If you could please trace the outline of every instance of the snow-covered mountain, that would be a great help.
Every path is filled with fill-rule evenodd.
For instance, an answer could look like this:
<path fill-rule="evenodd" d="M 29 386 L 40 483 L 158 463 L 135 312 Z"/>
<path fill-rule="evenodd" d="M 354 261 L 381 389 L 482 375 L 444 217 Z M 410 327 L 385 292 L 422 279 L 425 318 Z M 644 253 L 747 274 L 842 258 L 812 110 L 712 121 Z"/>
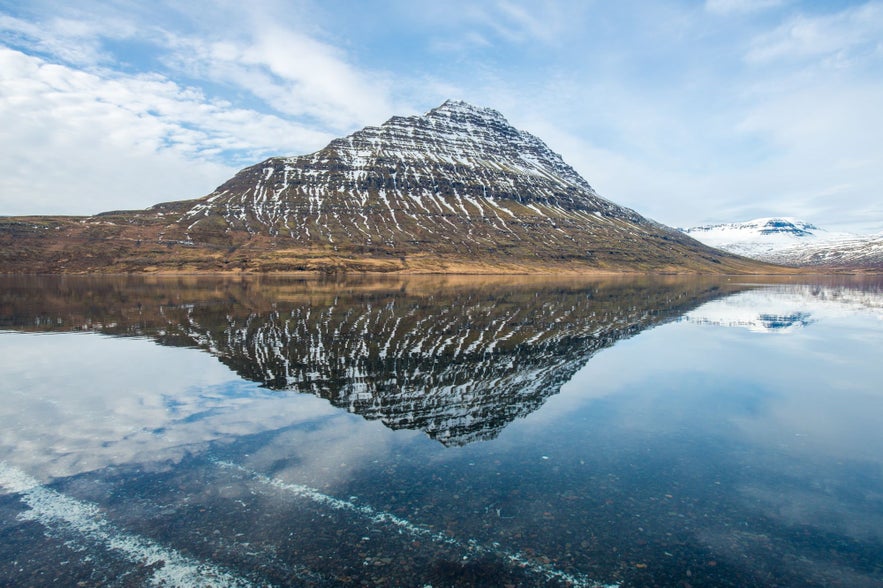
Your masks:
<path fill-rule="evenodd" d="M 586 180 L 536 136 L 513 127 L 499 111 L 450 100 L 422 116 L 393 117 L 379 127 L 370 126 L 332 142 L 316 153 L 292 157 L 275 157 L 245 169 L 201 200 L 157 206 L 155 210 L 174 216 L 176 225 L 167 234 L 188 243 L 216 239 L 220 219 L 225 231 L 268 236 L 286 241 L 295 247 L 327 247 L 337 251 L 367 252 L 394 257 L 411 254 L 486 260 L 503 257 L 518 263 L 537 260 L 582 262 L 606 268 L 641 263 L 677 266 L 692 262 L 704 265 L 722 261 L 677 232 L 599 196 Z"/>
<path fill-rule="evenodd" d="M 659 271 L 758 272 L 758 265 L 708 247 L 681 233 L 601 197 L 581 176 L 539 138 L 513 127 L 498 111 L 451 100 L 423 115 L 396 117 L 335 140 L 313 154 L 272 158 L 244 169 L 204 198 L 160 204 L 146 210 L 106 213 L 85 219 L 46 222 L 27 218 L 0 222 L 0 272 L 135 271 L 146 268 L 227 270 L 492 271 L 645 270 Z"/>
<path fill-rule="evenodd" d="M 827 232 L 812 224 L 788 217 L 773 217 L 771 218 L 760 218 L 744 222 L 707 225 L 684 229 L 683 232 L 708 245 L 750 257 L 760 257 L 772 252 L 820 241 L 830 240 Z"/>
<path fill-rule="evenodd" d="M 807 222 L 788 217 L 757 218 L 748 222 L 707 225 L 681 230 L 686 234 L 710 246 L 750 258 L 787 265 L 814 265 L 832 267 L 883 267 L 883 235 L 865 236 L 839 232 L 831 232 Z"/>

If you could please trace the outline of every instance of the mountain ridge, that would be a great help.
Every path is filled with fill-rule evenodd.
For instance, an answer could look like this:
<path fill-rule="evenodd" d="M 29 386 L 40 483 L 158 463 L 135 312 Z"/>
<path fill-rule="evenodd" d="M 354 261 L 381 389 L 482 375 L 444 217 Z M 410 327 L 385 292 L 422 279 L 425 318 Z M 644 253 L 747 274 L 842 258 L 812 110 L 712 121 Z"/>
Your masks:
<path fill-rule="evenodd" d="M 513 128 L 499 111 L 448 100 L 424 115 L 393 117 L 381 125 L 365 127 L 308 155 L 270 158 L 242 170 L 203 198 L 162 203 L 141 211 L 116 211 L 83 218 L 22 217 L 0 221 L 0 272 L 257 271 L 400 271 L 427 272 L 603 272 L 640 271 L 733 273 L 779 271 L 712 248 L 598 195 L 588 182 L 536 136 Z"/>

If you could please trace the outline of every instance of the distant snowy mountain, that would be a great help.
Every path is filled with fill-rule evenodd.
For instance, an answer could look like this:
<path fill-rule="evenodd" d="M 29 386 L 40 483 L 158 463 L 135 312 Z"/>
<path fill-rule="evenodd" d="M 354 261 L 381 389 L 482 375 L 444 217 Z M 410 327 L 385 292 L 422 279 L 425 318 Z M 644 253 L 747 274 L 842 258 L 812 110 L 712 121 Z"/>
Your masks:
<path fill-rule="evenodd" d="M 763 257 L 770 253 L 805 244 L 829 240 L 830 234 L 813 224 L 787 217 L 757 218 L 748 222 L 718 224 L 695 227 L 683 230 L 683 232 L 708 245 L 750 257 Z"/>
<path fill-rule="evenodd" d="M 867 236 L 828 231 L 815 225 L 789 217 L 772 217 L 755 219 L 747 222 L 718 224 L 682 229 L 684 233 L 707 245 L 750 258 L 787 265 L 814 265 L 830 267 L 883 267 L 883 235 Z"/>

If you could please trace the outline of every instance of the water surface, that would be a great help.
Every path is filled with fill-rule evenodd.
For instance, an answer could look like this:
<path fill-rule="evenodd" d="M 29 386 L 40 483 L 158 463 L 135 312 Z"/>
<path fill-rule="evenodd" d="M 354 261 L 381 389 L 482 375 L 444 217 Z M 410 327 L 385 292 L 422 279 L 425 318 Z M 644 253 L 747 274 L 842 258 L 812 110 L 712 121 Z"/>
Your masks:
<path fill-rule="evenodd" d="M 872 279 L 769 284 L 672 278 L 569 281 L 494 279 L 321 280 L 176 278 L 31 278 L 0 279 L 0 583 L 20 585 L 568 586 L 883 586 L 883 362 L 883 287 Z"/>

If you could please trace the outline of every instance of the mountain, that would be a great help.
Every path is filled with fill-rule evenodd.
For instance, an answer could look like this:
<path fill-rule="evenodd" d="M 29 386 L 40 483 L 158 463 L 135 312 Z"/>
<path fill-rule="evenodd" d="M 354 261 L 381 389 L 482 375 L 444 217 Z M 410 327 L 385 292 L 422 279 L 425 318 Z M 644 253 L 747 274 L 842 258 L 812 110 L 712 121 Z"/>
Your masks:
<path fill-rule="evenodd" d="M 854 268 L 883 269 L 883 235 L 873 236 L 862 236 L 845 233 L 832 233 L 806 222 L 787 217 L 753 219 L 747 222 L 707 225 L 681 230 L 686 234 L 710 246 L 753 259 L 771 263 L 796 266 L 816 266 L 828 268 Z"/>
<path fill-rule="evenodd" d="M 770 252 L 818 241 L 825 232 L 818 227 L 809 223 L 791 218 L 780 217 L 778 218 L 761 218 L 744 222 L 709 225 L 683 229 L 683 232 L 708 245 L 750 257 L 761 257 Z"/>
<path fill-rule="evenodd" d="M 283 393 L 308 393 L 327 400 L 330 404 L 395 429 L 421 430 L 444 445 L 459 446 L 496 437 L 511 422 L 535 412 L 599 351 L 652 327 L 671 321 L 710 300 L 749 288 L 732 282 L 679 277 L 552 280 L 520 277 L 473 278 L 454 285 L 432 276 L 414 276 L 404 280 L 320 282 L 269 278 L 224 279 L 210 276 L 173 278 L 134 276 L 19 276 L 2 278 L 0 329 L 39 332 L 91 331 L 110 336 L 149 338 L 162 345 L 196 348 L 212 355 L 242 377 Z M 173 417 L 188 423 L 190 416 L 174 410 Z M 211 406 L 193 407 L 193 412 L 211 414 Z"/>
<path fill-rule="evenodd" d="M 364 128 L 309 155 L 272 158 L 244 169 L 204 198 L 159 204 L 146 210 L 109 212 L 86 218 L 23 217 L 0 221 L 0 272 L 193 271 L 255 271 L 340 270 L 436 272 L 629 271 L 752 272 L 773 270 L 708 247 L 681 233 L 600 197 L 589 184 L 536 136 L 513 128 L 499 112 L 450 100 L 422 116 L 394 117 L 379 127 Z"/>

